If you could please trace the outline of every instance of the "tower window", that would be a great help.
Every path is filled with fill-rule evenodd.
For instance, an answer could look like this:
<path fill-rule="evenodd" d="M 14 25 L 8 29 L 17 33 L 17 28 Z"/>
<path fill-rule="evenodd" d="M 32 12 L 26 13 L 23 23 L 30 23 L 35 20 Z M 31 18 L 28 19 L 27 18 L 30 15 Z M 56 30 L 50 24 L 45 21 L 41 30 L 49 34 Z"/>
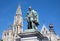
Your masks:
<path fill-rule="evenodd" d="M 6 36 L 6 33 L 3 35 Z"/>
<path fill-rule="evenodd" d="M 9 35 L 8 31 L 7 34 L 8 35 Z"/>
<path fill-rule="evenodd" d="M 47 35 L 47 30 L 46 33 Z"/>

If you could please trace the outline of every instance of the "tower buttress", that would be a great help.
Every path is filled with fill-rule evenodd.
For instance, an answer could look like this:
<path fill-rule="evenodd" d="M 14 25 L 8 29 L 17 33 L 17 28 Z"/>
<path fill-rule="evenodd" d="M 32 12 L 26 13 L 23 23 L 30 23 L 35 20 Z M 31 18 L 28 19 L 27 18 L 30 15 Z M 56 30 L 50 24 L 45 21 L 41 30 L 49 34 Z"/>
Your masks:
<path fill-rule="evenodd" d="M 22 27 L 23 25 L 22 14 L 21 8 L 19 3 L 16 13 L 16 16 L 14 18 L 14 26 L 13 30 L 15 34 L 18 34 L 22 32 L 23 31 Z"/>

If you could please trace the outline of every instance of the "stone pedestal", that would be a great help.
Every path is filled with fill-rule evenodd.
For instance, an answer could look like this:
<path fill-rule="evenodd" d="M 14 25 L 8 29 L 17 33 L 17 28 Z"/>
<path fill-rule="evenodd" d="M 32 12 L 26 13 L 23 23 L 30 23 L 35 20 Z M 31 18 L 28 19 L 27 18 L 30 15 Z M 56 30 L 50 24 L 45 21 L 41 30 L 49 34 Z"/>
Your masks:
<path fill-rule="evenodd" d="M 24 32 L 19 34 L 20 38 L 21 37 L 19 41 L 42 41 L 44 37 L 40 32 L 36 31 L 32 32 Z"/>

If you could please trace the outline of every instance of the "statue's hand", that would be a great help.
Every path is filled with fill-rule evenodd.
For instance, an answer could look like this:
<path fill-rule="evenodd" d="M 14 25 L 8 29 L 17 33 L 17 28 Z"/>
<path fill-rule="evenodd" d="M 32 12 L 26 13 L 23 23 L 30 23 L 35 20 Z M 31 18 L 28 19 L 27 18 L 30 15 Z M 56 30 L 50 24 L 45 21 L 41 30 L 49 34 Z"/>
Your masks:
<path fill-rule="evenodd" d="M 36 21 L 33 21 L 33 23 L 37 26 L 40 24 Z"/>

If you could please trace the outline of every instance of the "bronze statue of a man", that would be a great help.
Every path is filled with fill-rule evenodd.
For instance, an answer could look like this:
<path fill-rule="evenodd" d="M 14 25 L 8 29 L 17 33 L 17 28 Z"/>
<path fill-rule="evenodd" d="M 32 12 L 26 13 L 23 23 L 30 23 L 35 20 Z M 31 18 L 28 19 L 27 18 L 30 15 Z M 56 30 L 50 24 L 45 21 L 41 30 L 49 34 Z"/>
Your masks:
<path fill-rule="evenodd" d="M 38 16 L 36 11 L 34 10 L 32 10 L 31 6 L 28 8 L 29 10 L 27 13 L 26 17 L 25 17 L 28 23 L 28 29 L 37 29 L 38 25 L 39 25 L 38 20 Z"/>

